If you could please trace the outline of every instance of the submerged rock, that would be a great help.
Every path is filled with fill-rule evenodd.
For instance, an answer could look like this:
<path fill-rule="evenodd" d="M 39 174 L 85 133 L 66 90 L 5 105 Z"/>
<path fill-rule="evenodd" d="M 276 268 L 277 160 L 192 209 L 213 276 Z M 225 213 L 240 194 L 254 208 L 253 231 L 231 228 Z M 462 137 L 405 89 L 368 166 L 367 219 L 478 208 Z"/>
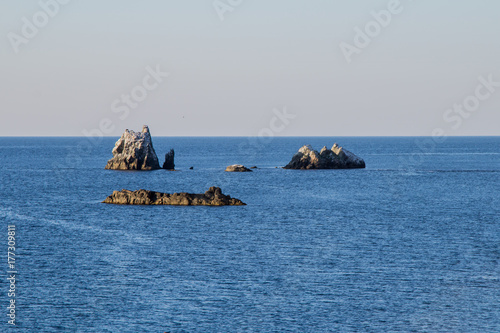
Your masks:
<path fill-rule="evenodd" d="M 112 150 L 113 158 L 108 161 L 105 169 L 124 170 L 151 170 L 160 169 L 160 167 L 157 156 L 153 147 L 152 141 L 148 126 L 144 125 L 141 132 L 136 132 L 127 129 L 121 137 L 116 143 L 114 149 Z"/>
<path fill-rule="evenodd" d="M 309 145 L 301 147 L 297 153 L 295 154 L 290 162 L 284 169 L 342 169 L 361 168 L 365 168 L 365 161 L 354 154 L 339 146 L 335 143 L 331 150 L 325 147 L 319 152 L 315 150 Z"/>
<path fill-rule="evenodd" d="M 162 167 L 163 169 L 170 170 L 175 170 L 174 157 L 175 156 L 174 149 L 172 149 L 166 154 L 165 155 L 165 161 Z"/>
<path fill-rule="evenodd" d="M 102 202 L 105 203 L 110 204 L 131 205 L 168 205 L 191 206 L 225 206 L 229 205 L 234 206 L 238 206 L 247 205 L 240 200 L 232 198 L 228 195 L 224 195 L 219 187 L 210 187 L 210 189 L 203 194 L 177 193 L 172 194 L 143 190 L 131 191 L 127 190 L 115 191 Z"/>
<path fill-rule="evenodd" d="M 253 171 L 249 169 L 242 165 L 236 164 L 234 165 L 229 166 L 224 170 L 227 172 L 251 172 Z"/>

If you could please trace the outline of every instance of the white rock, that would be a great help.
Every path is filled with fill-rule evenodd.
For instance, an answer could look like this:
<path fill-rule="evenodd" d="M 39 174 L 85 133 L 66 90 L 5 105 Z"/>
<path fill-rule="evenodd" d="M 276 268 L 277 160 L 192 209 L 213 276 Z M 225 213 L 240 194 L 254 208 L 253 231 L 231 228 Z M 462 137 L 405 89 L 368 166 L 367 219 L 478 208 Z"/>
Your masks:
<path fill-rule="evenodd" d="M 160 169 L 160 167 L 156 153 L 153 147 L 152 141 L 148 126 L 144 125 L 141 132 L 136 132 L 127 129 L 116 143 L 112 151 L 113 154 L 113 158 L 109 160 L 106 166 L 106 169 L 122 170 L 151 170 Z"/>

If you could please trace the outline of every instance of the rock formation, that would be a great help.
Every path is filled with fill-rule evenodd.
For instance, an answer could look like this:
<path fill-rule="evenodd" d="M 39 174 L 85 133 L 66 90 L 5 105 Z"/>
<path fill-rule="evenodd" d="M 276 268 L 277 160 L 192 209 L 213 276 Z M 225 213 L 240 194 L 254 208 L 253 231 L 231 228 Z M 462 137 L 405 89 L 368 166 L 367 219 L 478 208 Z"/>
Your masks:
<path fill-rule="evenodd" d="M 143 132 L 135 132 L 127 129 L 121 137 L 116 143 L 114 149 L 112 150 L 113 158 L 109 160 L 105 168 L 105 169 L 124 170 L 151 170 L 160 169 L 160 167 L 157 156 L 153 147 L 152 141 L 148 126 L 144 125 L 142 131 Z"/>
<path fill-rule="evenodd" d="M 223 194 L 220 188 L 216 187 L 210 187 L 210 189 L 203 194 L 177 193 L 172 194 L 143 190 L 131 191 L 127 190 L 115 191 L 102 202 L 109 204 L 132 205 L 168 205 L 191 206 L 195 206 L 199 205 L 204 206 L 228 206 L 226 205 L 239 206 L 246 205 L 242 201 Z"/>
<path fill-rule="evenodd" d="M 163 169 L 170 170 L 175 170 L 174 157 L 175 154 L 173 149 L 172 149 L 166 154 L 165 155 L 165 161 L 162 167 Z"/>
<path fill-rule="evenodd" d="M 295 154 L 290 162 L 284 169 L 342 169 L 361 168 L 365 168 L 365 161 L 354 154 L 339 146 L 335 143 L 331 150 L 325 147 L 319 152 L 315 150 L 309 145 L 304 146 Z"/>
<path fill-rule="evenodd" d="M 234 165 L 229 166 L 224 170 L 227 172 L 251 172 L 253 171 L 249 169 L 242 165 L 236 164 Z"/>

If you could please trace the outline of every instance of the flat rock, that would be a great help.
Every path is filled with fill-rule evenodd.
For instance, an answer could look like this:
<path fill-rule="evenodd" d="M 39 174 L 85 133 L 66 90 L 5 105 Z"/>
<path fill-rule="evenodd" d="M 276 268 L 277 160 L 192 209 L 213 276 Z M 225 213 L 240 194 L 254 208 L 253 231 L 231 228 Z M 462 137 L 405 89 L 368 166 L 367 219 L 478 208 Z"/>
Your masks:
<path fill-rule="evenodd" d="M 242 165 L 236 164 L 235 165 L 231 165 L 226 168 L 225 171 L 228 172 L 251 172 L 253 171 L 248 168 Z"/>
<path fill-rule="evenodd" d="M 122 170 L 153 170 L 160 169 L 160 167 L 156 153 L 153 147 L 152 141 L 148 126 L 144 125 L 141 132 L 136 132 L 127 129 L 116 143 L 112 151 L 114 157 L 108 161 L 105 169 Z"/>
<path fill-rule="evenodd" d="M 232 198 L 228 195 L 224 195 L 219 187 L 210 187 L 210 189 L 203 194 L 177 193 L 172 194 L 150 191 L 142 189 L 135 191 L 124 190 L 118 191 L 114 191 L 112 195 L 108 196 L 103 202 L 108 204 L 131 205 L 166 205 L 189 206 L 238 206 L 247 205 L 240 200 Z"/>
<path fill-rule="evenodd" d="M 304 170 L 313 169 L 344 169 L 365 168 L 365 164 L 364 160 L 345 149 L 335 144 L 330 150 L 325 147 L 319 152 L 308 145 L 301 147 L 297 153 L 292 158 L 289 164 L 284 167 L 284 169 L 300 169 Z"/>

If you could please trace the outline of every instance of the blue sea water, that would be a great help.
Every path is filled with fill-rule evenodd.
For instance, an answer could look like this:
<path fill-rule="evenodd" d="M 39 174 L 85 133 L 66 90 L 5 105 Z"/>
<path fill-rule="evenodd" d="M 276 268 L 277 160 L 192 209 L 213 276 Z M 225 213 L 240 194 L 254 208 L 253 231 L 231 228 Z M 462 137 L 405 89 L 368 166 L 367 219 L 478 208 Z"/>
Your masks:
<path fill-rule="evenodd" d="M 381 138 L 359 137 L 329 138 L 276 138 L 265 141 L 254 138 L 180 138 L 152 137 L 159 158 L 171 148 L 175 148 L 177 171 L 129 172 L 104 170 L 117 137 L 93 141 L 85 138 L 0 138 L 0 200 L 2 276 L 7 276 L 7 225 L 16 225 L 16 324 L 15 332 L 500 332 L 500 137 L 454 137 L 436 145 L 428 138 Z M 211 186 L 220 186 L 224 192 L 249 204 L 244 207 L 115 206 L 100 203 L 115 190 L 142 188 L 165 192 L 204 192 Z M 281 169 L 301 146 L 309 143 L 317 149 L 336 142 L 365 159 L 367 169 L 298 171 Z M 0 332 L 12 330 L 7 323 L 8 281 L 3 277 L 0 294 Z M 251 173 L 224 173 L 225 166 L 236 163 L 260 167 Z"/>

